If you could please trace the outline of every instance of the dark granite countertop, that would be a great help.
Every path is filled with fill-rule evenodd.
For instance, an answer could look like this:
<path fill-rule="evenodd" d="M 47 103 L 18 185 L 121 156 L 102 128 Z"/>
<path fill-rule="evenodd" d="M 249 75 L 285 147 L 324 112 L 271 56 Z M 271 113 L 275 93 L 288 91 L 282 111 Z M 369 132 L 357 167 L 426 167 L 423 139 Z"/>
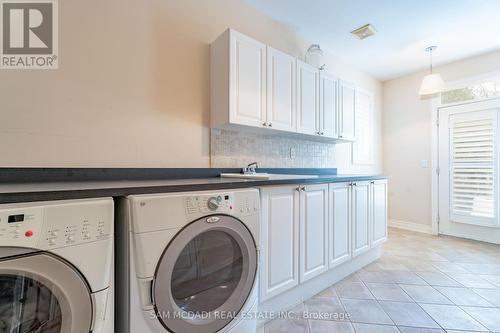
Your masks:
<path fill-rule="evenodd" d="M 69 176 L 68 181 L 42 182 L 31 182 L 21 181 L 0 183 L 0 203 L 28 202 L 84 198 L 115 197 L 137 194 L 161 193 L 191 191 L 214 190 L 281 185 L 305 184 L 362 181 L 382 179 L 387 177 L 379 175 L 349 175 L 325 174 L 326 171 L 336 169 L 300 169 L 293 169 L 287 170 L 279 168 L 279 173 L 304 174 L 312 175 L 316 174 L 319 177 L 311 178 L 293 178 L 276 176 L 269 180 L 262 180 L 214 177 L 178 179 L 146 179 L 124 180 L 84 180 L 73 181 Z M 234 170 L 220 169 L 224 172 L 234 172 Z"/>

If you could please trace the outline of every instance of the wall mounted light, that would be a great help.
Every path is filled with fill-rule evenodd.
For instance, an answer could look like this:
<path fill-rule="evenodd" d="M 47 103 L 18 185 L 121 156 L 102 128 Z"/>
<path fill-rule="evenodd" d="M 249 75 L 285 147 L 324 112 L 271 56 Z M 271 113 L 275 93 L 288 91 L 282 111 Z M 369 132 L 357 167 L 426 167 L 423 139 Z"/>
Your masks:
<path fill-rule="evenodd" d="M 323 70 L 325 66 L 324 59 L 324 54 L 319 44 L 313 44 L 311 45 L 310 45 L 305 54 L 305 62 L 321 70 Z"/>

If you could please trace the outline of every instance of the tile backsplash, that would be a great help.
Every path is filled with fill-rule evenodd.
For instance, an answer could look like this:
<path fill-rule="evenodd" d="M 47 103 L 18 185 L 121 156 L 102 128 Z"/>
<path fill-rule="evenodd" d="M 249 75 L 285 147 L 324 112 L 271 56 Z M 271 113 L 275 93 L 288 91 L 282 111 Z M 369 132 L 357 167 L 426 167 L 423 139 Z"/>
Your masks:
<path fill-rule="evenodd" d="M 318 168 L 331 167 L 335 167 L 335 144 L 331 143 L 300 139 L 284 136 L 246 132 L 224 129 L 211 129 L 211 167 L 242 167 L 252 162 L 257 161 L 260 167 L 290 167 L 301 168 L 314 167 Z"/>

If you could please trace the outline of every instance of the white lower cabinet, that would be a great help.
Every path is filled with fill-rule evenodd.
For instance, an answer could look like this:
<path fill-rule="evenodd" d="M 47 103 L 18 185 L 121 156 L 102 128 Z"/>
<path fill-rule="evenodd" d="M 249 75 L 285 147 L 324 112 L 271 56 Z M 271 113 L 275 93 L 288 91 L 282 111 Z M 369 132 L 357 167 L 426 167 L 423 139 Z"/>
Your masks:
<path fill-rule="evenodd" d="M 260 295 L 262 301 L 266 300 L 298 285 L 299 281 L 299 193 L 296 186 L 282 186 L 278 187 L 267 187 L 261 189 L 261 210 L 262 214 L 261 225 L 261 257 L 260 286 L 261 290 Z"/>
<path fill-rule="evenodd" d="M 374 247 L 386 241 L 387 239 L 387 199 L 388 193 L 387 180 L 379 180 L 371 182 L 372 221 L 371 240 L 371 246 Z"/>
<path fill-rule="evenodd" d="M 328 270 L 328 184 L 321 184 L 317 185 L 311 185 L 300 187 L 300 237 L 300 258 L 299 262 L 300 272 L 300 283 L 304 282 Z"/>
<path fill-rule="evenodd" d="M 387 239 L 387 180 L 382 180 L 348 183 L 314 184 L 303 186 L 278 186 L 261 188 L 261 208 L 262 214 L 261 227 L 260 302 L 264 302 L 332 269 L 381 244 Z"/>
<path fill-rule="evenodd" d="M 351 259 L 351 185 L 348 183 L 334 183 L 329 185 L 329 202 L 330 206 L 329 231 L 329 267 L 332 268 L 342 263 Z"/>
<path fill-rule="evenodd" d="M 353 257 L 365 252 L 370 249 L 370 186 L 370 182 L 358 182 L 352 184 L 352 211 L 353 245 L 352 243 L 353 251 Z"/>

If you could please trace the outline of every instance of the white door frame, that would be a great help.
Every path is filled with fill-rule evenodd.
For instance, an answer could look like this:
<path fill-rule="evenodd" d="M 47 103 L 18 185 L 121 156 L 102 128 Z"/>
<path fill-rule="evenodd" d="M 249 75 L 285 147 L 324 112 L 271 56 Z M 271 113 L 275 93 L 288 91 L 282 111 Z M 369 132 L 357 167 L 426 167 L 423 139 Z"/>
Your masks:
<path fill-rule="evenodd" d="M 441 104 L 441 98 L 440 94 L 436 94 L 431 99 L 431 182 L 431 210 L 432 234 L 437 235 L 439 234 L 439 190 L 439 179 L 438 172 L 439 165 L 438 160 L 439 156 L 438 152 L 439 142 L 438 130 L 439 112 L 440 108 L 480 102 L 488 100 L 488 99 L 477 100 L 454 103 L 447 104 L 445 105 Z M 498 78 L 500 76 L 500 72 L 495 72 L 490 74 L 475 76 L 470 78 L 449 82 L 446 84 L 448 89 L 457 89 L 480 83 L 492 79 Z M 500 99 L 500 97 L 490 98 L 493 99 Z"/>

